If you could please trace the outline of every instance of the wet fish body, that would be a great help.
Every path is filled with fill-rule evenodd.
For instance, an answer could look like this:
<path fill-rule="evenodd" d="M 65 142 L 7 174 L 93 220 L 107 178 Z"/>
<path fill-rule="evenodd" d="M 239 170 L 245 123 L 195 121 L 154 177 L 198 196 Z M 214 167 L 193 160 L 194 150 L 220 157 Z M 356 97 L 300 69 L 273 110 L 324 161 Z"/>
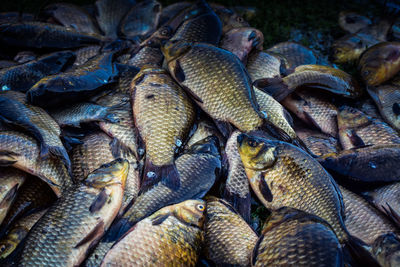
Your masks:
<path fill-rule="evenodd" d="M 317 58 L 312 50 L 300 44 L 292 42 L 283 42 L 275 45 L 268 49 L 267 52 L 272 52 L 280 54 L 284 56 L 287 60 L 288 64 L 287 68 L 291 68 L 293 69 L 301 65 L 317 64 Z"/>
<path fill-rule="evenodd" d="M 400 87 L 393 85 L 383 85 L 376 87 L 368 87 L 367 89 L 369 94 L 374 101 L 378 108 L 380 113 L 385 121 L 398 131 L 400 130 L 400 121 L 398 116 L 400 115 Z"/>

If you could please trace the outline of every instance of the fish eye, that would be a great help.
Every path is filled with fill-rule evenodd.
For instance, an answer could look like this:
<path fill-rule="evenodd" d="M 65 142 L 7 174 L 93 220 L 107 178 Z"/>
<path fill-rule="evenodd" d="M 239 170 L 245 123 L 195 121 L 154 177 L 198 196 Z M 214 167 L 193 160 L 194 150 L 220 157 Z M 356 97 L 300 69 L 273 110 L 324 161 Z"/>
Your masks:
<path fill-rule="evenodd" d="M 166 29 L 165 29 L 161 31 L 161 35 L 165 36 L 168 35 L 169 31 Z"/>
<path fill-rule="evenodd" d="M 241 23 L 245 20 L 241 17 L 237 17 L 236 21 L 237 19 L 237 22 Z"/>
<path fill-rule="evenodd" d="M 205 206 L 201 204 L 199 204 L 195 207 L 200 211 L 204 211 L 205 210 Z"/>
<path fill-rule="evenodd" d="M 248 144 L 250 147 L 254 147 L 253 148 L 258 146 L 258 142 L 253 140 L 248 140 Z"/>

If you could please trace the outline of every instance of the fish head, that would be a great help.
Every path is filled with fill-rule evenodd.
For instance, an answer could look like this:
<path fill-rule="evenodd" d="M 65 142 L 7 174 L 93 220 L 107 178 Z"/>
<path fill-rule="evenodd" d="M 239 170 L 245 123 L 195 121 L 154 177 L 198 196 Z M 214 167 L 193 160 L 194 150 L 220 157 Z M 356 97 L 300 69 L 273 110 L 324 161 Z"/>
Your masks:
<path fill-rule="evenodd" d="M 120 158 L 108 163 L 103 165 L 99 168 L 90 173 L 84 181 L 85 185 L 95 188 L 104 188 L 111 185 L 121 184 L 124 188 L 127 177 L 129 169 L 129 162 L 125 159 Z"/>
<path fill-rule="evenodd" d="M 362 52 L 366 49 L 366 45 L 361 38 L 360 38 L 355 35 L 350 35 L 352 36 L 346 36 L 334 42 L 332 49 L 333 53 L 332 57 L 334 62 L 337 63 L 344 63 L 354 61 L 358 59 Z"/>
<path fill-rule="evenodd" d="M 156 48 L 160 47 L 165 44 L 165 42 L 171 38 L 173 36 L 174 32 L 171 26 L 167 25 L 165 25 L 161 27 L 156 31 L 148 38 L 142 42 L 140 46 L 143 47 L 143 46 L 158 47 Z"/>
<path fill-rule="evenodd" d="M 206 204 L 206 202 L 202 200 L 187 200 L 185 201 L 172 206 L 173 210 L 172 212 L 175 217 L 179 220 L 187 224 L 195 226 L 199 228 L 202 228 L 205 220 Z"/>
<path fill-rule="evenodd" d="M 145 64 L 135 76 L 132 80 L 131 83 L 131 87 L 133 91 L 133 88 L 140 83 L 145 79 L 146 75 L 155 74 L 168 74 L 168 73 L 165 69 L 161 69 L 152 65 Z"/>
<path fill-rule="evenodd" d="M 256 170 L 264 170 L 269 168 L 275 163 L 276 159 L 276 145 L 268 140 L 261 138 L 244 134 L 242 134 L 237 137 L 238 147 L 239 153 L 245 168 Z"/>
<path fill-rule="evenodd" d="M 338 124 L 339 128 L 355 128 L 363 126 L 369 124 L 370 122 L 369 118 L 364 113 L 357 109 L 351 107 L 345 106 L 343 106 L 339 108 L 338 116 L 337 114 Z"/>
<path fill-rule="evenodd" d="M 216 10 L 216 13 L 220 19 L 223 25 L 223 33 L 227 32 L 233 28 L 248 27 L 249 23 L 241 16 L 229 9 L 225 8 L 221 8 L 221 9 Z"/>
<path fill-rule="evenodd" d="M 167 62 L 170 62 L 182 56 L 188 52 L 191 48 L 192 46 L 191 44 L 181 40 L 171 40 L 161 47 L 161 49 Z"/>
<path fill-rule="evenodd" d="M 9 256 L 16 248 L 25 237 L 27 233 L 27 229 L 14 229 L 1 240 L 0 241 L 0 259 L 3 259 Z"/>

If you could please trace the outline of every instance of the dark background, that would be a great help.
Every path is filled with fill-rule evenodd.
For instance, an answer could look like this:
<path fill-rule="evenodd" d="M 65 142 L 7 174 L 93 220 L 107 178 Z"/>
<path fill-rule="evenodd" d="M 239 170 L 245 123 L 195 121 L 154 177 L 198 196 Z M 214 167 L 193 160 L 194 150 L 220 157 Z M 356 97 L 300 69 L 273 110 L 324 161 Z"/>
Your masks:
<path fill-rule="evenodd" d="M 378 16 L 383 13 L 383 4 L 376 0 L 372 0 L 368 1 L 364 0 L 336 1 L 328 0 L 258 0 L 241 0 L 237 1 L 229 0 L 216 0 L 208 2 L 219 3 L 229 7 L 237 5 L 246 6 L 252 6 L 257 8 L 257 14 L 255 18 L 250 21 L 250 25 L 263 31 L 265 39 L 265 45 L 268 46 L 280 41 L 286 41 L 293 33 L 293 29 L 299 29 L 303 32 L 311 31 L 311 34 L 321 35 L 320 38 L 324 38 L 328 35 L 335 38 L 343 34 L 337 23 L 337 17 L 340 11 L 347 10 L 355 11 L 374 17 Z M 20 11 L 38 14 L 41 8 L 48 4 L 58 2 L 68 2 L 80 5 L 94 4 L 94 0 L 69 0 L 65 1 L 43 0 L 0 0 L 0 11 Z M 298 41 L 308 46 L 309 39 L 300 36 Z M 179 1 L 163 0 L 159 0 L 164 6 Z M 380 1 L 385 2 L 385 0 Z"/>

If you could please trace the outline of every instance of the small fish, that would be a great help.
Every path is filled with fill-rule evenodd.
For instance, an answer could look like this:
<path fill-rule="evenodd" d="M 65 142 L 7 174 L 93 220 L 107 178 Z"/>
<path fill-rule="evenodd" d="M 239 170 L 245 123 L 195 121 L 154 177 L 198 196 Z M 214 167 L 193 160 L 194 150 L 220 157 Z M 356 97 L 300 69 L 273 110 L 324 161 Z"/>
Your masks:
<path fill-rule="evenodd" d="M 357 13 L 353 12 L 345 11 L 343 11 L 339 13 L 339 15 L 338 22 L 340 27 L 344 30 L 350 33 L 355 33 L 362 29 L 367 27 L 372 24 L 371 20 L 365 16 L 363 16 Z"/>
<path fill-rule="evenodd" d="M 283 207 L 273 212 L 267 221 L 254 249 L 251 262 L 253 266 L 344 266 L 344 258 L 339 241 L 330 225 L 324 220 L 317 216 L 293 208 Z"/>
<path fill-rule="evenodd" d="M 399 181 L 400 177 L 400 172 L 397 167 L 396 167 L 400 158 L 400 144 L 394 144 L 392 145 L 379 145 L 363 147 L 349 150 L 344 150 L 338 153 L 333 153 L 324 155 L 320 159 L 321 164 L 326 168 L 334 171 L 342 175 L 350 177 L 353 180 L 367 182 L 386 182 Z"/>
<path fill-rule="evenodd" d="M 286 58 L 288 65 L 285 67 L 293 69 L 301 65 L 306 65 L 317 64 L 317 58 L 312 50 L 300 44 L 292 42 L 282 42 L 275 45 L 268 49 L 267 48 L 267 52 L 277 53 L 282 55 Z"/>
<path fill-rule="evenodd" d="M 248 27 L 243 27 L 239 28 L 234 28 L 224 34 L 224 35 L 220 42 L 219 47 L 229 51 L 236 55 L 244 64 L 246 64 L 248 56 L 250 52 L 256 49 L 261 50 L 264 39 L 262 32 L 254 28 Z"/>
<path fill-rule="evenodd" d="M 383 42 L 376 45 L 372 46 L 365 51 L 360 58 L 358 66 L 359 66 L 360 74 L 362 78 L 367 85 L 373 86 L 377 86 L 387 81 L 396 75 L 400 69 L 400 42 Z"/>
<path fill-rule="evenodd" d="M 207 208 L 205 226 L 205 235 L 204 248 L 206 257 L 214 262 L 218 266 L 230 264 L 236 266 L 249 266 L 250 262 L 250 258 L 254 247 L 257 241 L 257 235 L 253 230 L 229 204 L 224 200 L 213 197 L 209 197 L 207 200 Z"/>
<path fill-rule="evenodd" d="M 184 143 L 194 122 L 195 111 L 192 103 L 183 90 L 174 81 L 164 69 L 149 68 L 143 67 L 132 82 L 132 97 L 133 113 L 135 120 L 135 124 L 146 151 L 146 159 L 144 167 L 144 176 L 141 188 L 145 190 L 161 180 L 168 186 L 175 189 L 179 188 L 179 175 L 174 164 L 174 159 L 176 152 Z"/>
<path fill-rule="evenodd" d="M 356 62 L 360 56 L 367 48 L 380 43 L 380 41 L 374 37 L 361 31 L 361 32 L 346 35 L 333 42 L 332 47 L 333 55 L 332 53 L 333 62 L 339 64 Z"/>
<path fill-rule="evenodd" d="M 72 186 L 67 190 L 55 204 L 48 209 L 48 210 L 35 225 L 28 235 L 21 256 L 18 266 L 43 266 L 55 264 L 61 266 L 77 266 L 85 259 L 87 251 L 95 245 L 108 228 L 117 214 L 122 202 L 124 189 L 129 167 L 128 161 L 119 159 L 104 165 L 87 176 L 83 183 Z M 51 257 L 47 256 L 50 252 Z"/>
<path fill-rule="evenodd" d="M 201 200 L 188 200 L 177 204 L 165 207 L 139 222 L 120 240 L 113 246 L 111 250 L 107 253 L 100 266 L 127 265 L 131 266 L 144 265 L 151 263 L 159 266 L 195 266 L 198 259 L 202 242 L 204 239 L 203 231 L 204 215 L 206 208 L 206 203 Z"/>
<path fill-rule="evenodd" d="M 17 91 L 24 92 L 28 91 L 33 85 L 41 79 L 49 75 L 55 74 L 63 70 L 68 66 L 74 61 L 75 57 L 74 53 L 69 51 L 65 51 L 61 52 L 57 52 L 42 56 L 35 60 L 27 62 L 23 64 L 14 66 L 0 70 L 0 88 L 9 90 L 13 90 Z"/>
<path fill-rule="evenodd" d="M 357 109 L 346 106 L 342 106 L 339 110 L 337 118 L 338 120 L 339 136 L 342 147 L 345 150 L 365 146 L 375 145 L 396 144 L 400 144 L 400 137 L 392 128 L 385 123 L 376 119 L 374 119 L 366 115 Z"/>

